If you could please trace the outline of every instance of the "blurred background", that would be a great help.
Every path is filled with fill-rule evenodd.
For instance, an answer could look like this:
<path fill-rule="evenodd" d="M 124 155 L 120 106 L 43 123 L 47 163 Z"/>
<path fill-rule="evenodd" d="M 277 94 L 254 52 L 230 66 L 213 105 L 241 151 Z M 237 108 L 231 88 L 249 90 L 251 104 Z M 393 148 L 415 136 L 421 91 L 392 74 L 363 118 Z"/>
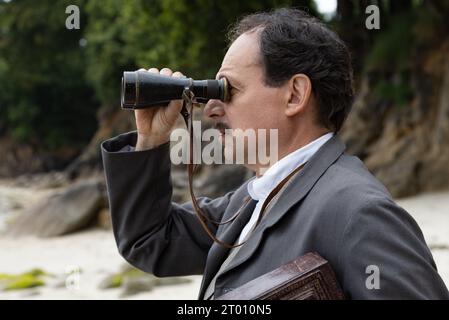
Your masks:
<path fill-rule="evenodd" d="M 352 112 L 341 133 L 349 152 L 360 157 L 371 172 L 383 182 L 398 201 L 417 220 L 431 249 L 443 279 L 449 286 L 449 58 L 449 2 L 442 0 L 313 0 L 293 1 L 271 0 L 225 1 L 197 0 L 57 0 L 0 0 L 0 299 L 196 299 L 201 276 L 159 279 L 133 269 L 118 255 L 111 229 L 99 145 L 103 140 L 135 128 L 132 112 L 120 110 L 119 100 L 122 71 L 167 66 L 195 79 L 215 78 L 227 46 L 225 35 L 229 25 L 245 14 L 282 6 L 296 6 L 326 21 L 346 42 L 352 52 L 357 94 Z M 223 165 L 215 167 L 203 166 L 195 179 L 196 194 L 217 197 L 237 187 L 252 175 L 243 167 Z M 173 167 L 174 201 L 188 201 L 187 180 L 184 166 Z M 364 9 L 371 4 L 377 5 L 380 12 L 380 29 L 368 30 L 364 24 L 368 16 Z M 76 4 L 80 13 L 80 29 L 66 29 L 66 7 Z"/>

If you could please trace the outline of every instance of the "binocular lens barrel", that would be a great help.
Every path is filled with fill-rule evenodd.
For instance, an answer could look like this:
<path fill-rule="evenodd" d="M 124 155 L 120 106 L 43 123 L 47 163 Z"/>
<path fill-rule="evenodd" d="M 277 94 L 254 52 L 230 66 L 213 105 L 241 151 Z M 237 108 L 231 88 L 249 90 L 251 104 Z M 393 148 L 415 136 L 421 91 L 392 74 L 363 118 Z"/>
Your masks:
<path fill-rule="evenodd" d="M 134 72 L 124 72 L 122 77 L 121 100 L 121 105 L 123 109 L 137 109 L 158 106 L 167 106 L 171 100 L 177 100 L 182 99 L 182 95 L 185 88 L 190 88 L 194 94 L 197 102 L 206 103 L 210 99 L 218 99 L 225 102 L 229 99 L 228 86 L 225 78 L 218 80 L 194 80 L 190 78 L 177 78 L 144 71 L 136 71 Z"/>

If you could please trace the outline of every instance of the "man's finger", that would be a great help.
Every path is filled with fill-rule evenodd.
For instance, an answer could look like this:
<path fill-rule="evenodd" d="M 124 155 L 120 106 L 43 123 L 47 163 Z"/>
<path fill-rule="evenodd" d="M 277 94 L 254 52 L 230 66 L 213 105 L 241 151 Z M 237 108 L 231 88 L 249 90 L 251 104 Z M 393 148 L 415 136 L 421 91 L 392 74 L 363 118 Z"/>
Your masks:
<path fill-rule="evenodd" d="M 162 70 L 161 68 L 160 74 L 164 75 L 171 76 L 172 74 L 173 73 L 171 69 L 167 68 L 163 68 Z"/>
<path fill-rule="evenodd" d="M 185 78 L 185 77 L 181 72 L 177 71 L 175 72 L 174 72 L 172 76 L 175 77 L 180 77 Z"/>

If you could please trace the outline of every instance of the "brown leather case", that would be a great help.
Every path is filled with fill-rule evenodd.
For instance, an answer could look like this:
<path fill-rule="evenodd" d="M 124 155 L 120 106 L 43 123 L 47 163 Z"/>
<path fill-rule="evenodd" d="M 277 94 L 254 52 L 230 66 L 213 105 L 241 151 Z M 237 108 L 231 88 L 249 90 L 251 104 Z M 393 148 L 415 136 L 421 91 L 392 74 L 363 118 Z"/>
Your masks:
<path fill-rule="evenodd" d="M 345 299 L 344 295 L 332 269 L 327 260 L 323 259 L 319 254 L 312 252 L 304 255 L 294 260 L 235 289 L 215 299 L 220 300 L 340 300 Z"/>

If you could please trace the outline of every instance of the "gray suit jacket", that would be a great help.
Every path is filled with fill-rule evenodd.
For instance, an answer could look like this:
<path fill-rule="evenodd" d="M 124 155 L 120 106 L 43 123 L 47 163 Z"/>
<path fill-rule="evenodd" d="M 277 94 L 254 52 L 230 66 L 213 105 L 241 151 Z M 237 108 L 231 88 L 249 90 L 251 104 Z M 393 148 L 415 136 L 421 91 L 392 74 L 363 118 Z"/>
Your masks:
<path fill-rule="evenodd" d="M 286 186 L 275 203 L 267 208 L 265 218 L 254 231 L 233 260 L 216 280 L 215 298 L 308 252 L 316 251 L 330 262 L 347 297 L 354 299 L 449 299 L 448 291 L 438 273 L 430 251 L 417 224 L 407 212 L 395 204 L 385 187 L 371 175 L 358 158 L 344 154 L 345 146 L 337 136 L 331 139 L 314 155 L 303 169 Z M 202 300 L 206 288 L 226 257 L 229 250 L 211 241 L 198 222 L 191 203 L 178 204 L 171 201 L 172 191 L 168 143 L 151 150 L 135 152 L 119 152 L 125 145 L 135 145 L 136 133 L 126 133 L 102 143 L 102 151 L 111 211 L 113 230 L 119 251 L 124 258 L 137 268 L 161 277 L 200 274 L 204 274 L 199 296 Z M 236 190 L 216 199 L 199 198 L 202 208 L 216 220 L 229 219 L 238 209 L 248 195 L 245 183 Z M 253 201 L 233 223 L 218 226 L 209 225 L 219 238 L 228 243 L 234 243 L 252 213 Z M 368 286 L 367 282 L 372 283 L 373 271 L 368 267 L 373 265 L 379 269 L 379 290 Z"/>

